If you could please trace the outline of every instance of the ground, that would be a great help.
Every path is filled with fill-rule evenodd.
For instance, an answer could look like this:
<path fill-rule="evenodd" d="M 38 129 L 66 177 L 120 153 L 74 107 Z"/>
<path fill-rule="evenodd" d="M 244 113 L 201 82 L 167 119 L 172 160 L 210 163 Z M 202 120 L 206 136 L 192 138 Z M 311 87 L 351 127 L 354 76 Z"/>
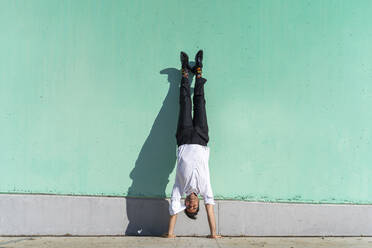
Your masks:
<path fill-rule="evenodd" d="M 217 240 L 209 239 L 202 237 L 178 237 L 174 239 L 168 239 L 157 237 L 140 237 L 106 236 L 104 237 L 0 237 L 0 248 L 8 248 L 12 247 L 17 248 L 29 247 L 46 248 L 60 248 L 64 247 L 73 248 L 83 248 L 108 247 L 112 248 L 121 247 L 119 248 L 128 247 L 139 248 L 144 247 L 165 248 L 170 247 L 174 248 L 191 247 L 201 247 L 206 248 L 211 247 L 215 248 L 234 247 L 254 248 L 258 247 L 275 248 L 283 247 L 288 248 L 337 248 L 349 247 L 356 248 L 368 248 L 372 247 L 372 237 L 282 237 L 224 237 Z"/>

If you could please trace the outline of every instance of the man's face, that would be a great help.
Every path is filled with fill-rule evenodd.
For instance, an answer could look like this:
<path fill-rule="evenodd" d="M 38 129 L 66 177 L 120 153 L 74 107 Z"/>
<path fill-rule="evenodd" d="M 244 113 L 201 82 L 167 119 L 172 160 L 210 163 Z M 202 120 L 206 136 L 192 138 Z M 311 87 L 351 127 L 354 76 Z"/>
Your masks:
<path fill-rule="evenodd" d="M 193 194 L 188 195 L 185 200 L 186 211 L 190 213 L 195 213 L 197 211 L 199 204 L 199 200 L 196 194 L 195 193 L 191 193 Z"/>

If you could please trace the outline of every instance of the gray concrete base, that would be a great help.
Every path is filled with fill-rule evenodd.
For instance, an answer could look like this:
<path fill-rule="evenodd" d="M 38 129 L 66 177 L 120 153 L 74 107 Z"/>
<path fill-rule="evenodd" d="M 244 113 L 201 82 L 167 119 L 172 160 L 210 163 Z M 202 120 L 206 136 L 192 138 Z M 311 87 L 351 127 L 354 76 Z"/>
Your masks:
<path fill-rule="evenodd" d="M 15 235 L 21 236 L 29 235 L 160 235 L 166 232 L 169 218 L 168 210 L 169 202 L 165 199 L 149 199 L 113 197 L 70 196 L 50 195 L 12 194 L 0 194 L 0 236 Z M 372 236 L 372 205 L 301 204 L 245 202 L 239 201 L 216 201 L 215 212 L 217 220 L 218 234 L 232 236 L 333 236 Z M 201 207 L 196 221 L 187 218 L 183 213 L 179 214 L 176 227 L 176 235 L 182 236 L 197 235 L 207 235 L 209 231 L 205 209 Z"/>
<path fill-rule="evenodd" d="M 153 248 L 191 248 L 189 247 L 217 248 L 291 248 L 371 248 L 372 244 L 372 237 L 232 237 L 225 237 L 218 239 L 213 239 L 189 237 L 179 237 L 172 239 L 168 239 L 157 237 L 139 237 L 121 236 L 113 237 L 102 236 L 98 237 L 0 237 L 0 248 L 64 248 L 68 247 L 89 248 L 95 247 L 104 248 L 136 248 L 140 247 Z"/>

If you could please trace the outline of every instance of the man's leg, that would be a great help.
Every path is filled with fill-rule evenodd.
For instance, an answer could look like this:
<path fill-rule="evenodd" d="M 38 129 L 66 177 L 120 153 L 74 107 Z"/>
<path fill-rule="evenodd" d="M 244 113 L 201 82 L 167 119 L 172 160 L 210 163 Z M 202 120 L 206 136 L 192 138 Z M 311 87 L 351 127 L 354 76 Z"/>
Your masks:
<path fill-rule="evenodd" d="M 207 145 L 208 141 L 209 141 L 208 130 L 209 132 L 207 120 L 206 109 L 205 105 L 206 103 L 204 95 L 204 84 L 208 81 L 204 78 L 202 78 L 201 73 L 196 75 L 196 81 L 194 91 L 193 101 L 194 107 L 194 117 L 193 122 L 194 128 L 198 134 L 202 139 L 201 145 Z"/>
<path fill-rule="evenodd" d="M 192 107 L 190 89 L 190 84 L 188 78 L 188 74 L 187 70 L 182 69 L 182 76 L 180 88 L 179 103 L 180 104 L 179 113 L 178 123 L 176 136 L 177 140 L 177 145 L 179 146 L 183 144 L 189 143 L 192 134 L 193 128 L 192 112 Z"/>

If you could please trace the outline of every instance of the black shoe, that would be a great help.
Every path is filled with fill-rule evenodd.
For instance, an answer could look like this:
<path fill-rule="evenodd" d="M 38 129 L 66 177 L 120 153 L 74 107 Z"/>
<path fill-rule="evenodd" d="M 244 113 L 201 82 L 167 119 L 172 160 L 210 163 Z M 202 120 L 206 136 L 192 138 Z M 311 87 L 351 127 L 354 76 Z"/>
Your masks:
<path fill-rule="evenodd" d="M 195 56 L 195 65 L 192 69 L 192 71 L 195 75 L 197 73 L 196 69 L 199 67 L 200 68 L 204 67 L 203 66 L 202 62 L 203 58 L 203 50 L 199 50 Z"/>
<path fill-rule="evenodd" d="M 180 55 L 181 65 L 182 65 L 182 69 L 187 72 L 188 70 L 192 70 L 191 69 L 189 65 L 189 58 L 187 54 L 185 52 L 181 51 Z"/>

